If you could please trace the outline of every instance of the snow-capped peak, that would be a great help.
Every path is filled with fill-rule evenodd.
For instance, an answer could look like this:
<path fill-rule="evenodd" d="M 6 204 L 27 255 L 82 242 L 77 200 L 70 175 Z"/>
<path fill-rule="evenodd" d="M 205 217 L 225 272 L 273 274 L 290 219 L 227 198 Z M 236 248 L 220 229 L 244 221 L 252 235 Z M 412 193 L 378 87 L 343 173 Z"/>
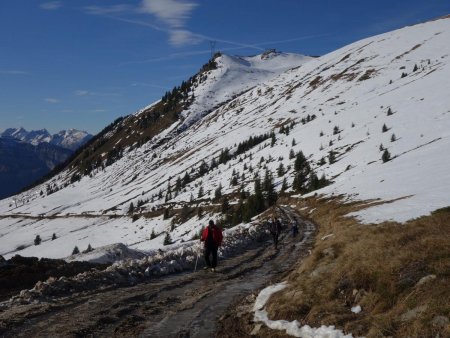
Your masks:
<path fill-rule="evenodd" d="M 220 54 L 214 58 L 216 67 L 201 74 L 197 77 L 191 92 L 194 98 L 192 103 L 187 110 L 182 113 L 185 118 L 183 128 L 190 126 L 204 116 L 214 108 L 223 103 L 230 100 L 239 94 L 261 83 L 269 80 L 292 68 L 299 67 L 314 58 L 298 54 L 276 52 L 272 50 L 270 53 L 265 53 L 249 57 L 233 56 L 225 54 Z"/>
<path fill-rule="evenodd" d="M 13 138 L 36 146 L 41 143 L 48 143 L 62 147 L 67 149 L 74 150 L 92 138 L 92 135 L 84 131 L 80 131 L 75 129 L 63 130 L 52 136 L 46 129 L 28 131 L 21 127 L 19 128 L 7 128 L 4 132 L 0 133 L 0 137 Z"/>

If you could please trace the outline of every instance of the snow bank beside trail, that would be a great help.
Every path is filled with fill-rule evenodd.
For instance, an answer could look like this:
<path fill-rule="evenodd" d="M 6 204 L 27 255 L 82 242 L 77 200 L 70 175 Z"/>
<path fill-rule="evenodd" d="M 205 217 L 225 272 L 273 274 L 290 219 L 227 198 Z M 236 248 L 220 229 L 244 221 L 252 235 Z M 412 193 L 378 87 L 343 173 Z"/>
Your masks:
<path fill-rule="evenodd" d="M 352 334 L 345 335 L 342 331 L 337 329 L 333 326 L 326 326 L 324 325 L 318 328 L 311 328 L 309 325 L 301 326 L 297 319 L 291 322 L 284 320 L 271 320 L 268 318 L 268 314 L 264 307 L 267 302 L 273 294 L 287 287 L 287 281 L 269 286 L 262 290 L 261 291 L 256 299 L 255 304 L 253 309 L 254 313 L 254 322 L 262 322 L 269 328 L 277 330 L 285 330 L 287 334 L 295 337 L 310 338 L 353 338 Z"/>
<path fill-rule="evenodd" d="M 67 262 L 78 261 L 87 261 L 93 263 L 99 263 L 104 264 L 111 263 L 115 262 L 119 260 L 132 259 L 140 259 L 145 258 L 146 254 L 142 252 L 128 248 L 125 244 L 121 243 L 116 243 L 110 245 L 104 246 L 93 250 L 89 252 L 72 255 L 65 259 Z"/>
<path fill-rule="evenodd" d="M 117 260 L 103 271 L 95 269 L 81 273 L 72 277 L 63 277 L 57 278 L 51 277 L 46 281 L 39 281 L 31 290 L 22 290 L 19 295 L 14 296 L 8 301 L 0 304 L 0 309 L 19 304 L 29 304 L 35 301 L 46 301 L 56 296 L 65 296 L 78 292 L 115 286 L 125 286 L 134 285 L 149 279 L 184 271 L 194 271 L 197 259 L 201 254 L 203 245 L 197 240 L 183 243 L 178 243 L 159 249 L 146 252 L 144 256 L 136 259 L 130 257 L 122 260 Z M 219 257 L 229 257 L 243 251 L 249 244 L 267 239 L 266 230 L 262 223 L 254 222 L 247 224 L 242 224 L 226 231 L 222 247 L 219 250 Z M 88 260 L 98 262 L 98 259 L 113 259 L 116 254 L 125 255 L 136 255 L 144 254 L 128 248 L 122 244 L 106 246 L 85 254 L 73 256 L 74 260 Z M 202 257 L 198 262 L 197 269 L 204 265 Z"/>

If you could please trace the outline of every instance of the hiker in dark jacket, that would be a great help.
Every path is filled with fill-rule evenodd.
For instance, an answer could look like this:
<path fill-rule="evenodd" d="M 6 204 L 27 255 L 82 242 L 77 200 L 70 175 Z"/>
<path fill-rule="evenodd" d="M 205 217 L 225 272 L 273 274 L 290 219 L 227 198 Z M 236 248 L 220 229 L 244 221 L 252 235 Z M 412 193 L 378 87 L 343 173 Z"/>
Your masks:
<path fill-rule="evenodd" d="M 272 218 L 269 222 L 269 231 L 272 236 L 275 248 L 276 250 L 278 246 L 278 239 L 281 232 L 281 224 L 279 220 L 272 217 Z"/>
<path fill-rule="evenodd" d="M 296 237 L 299 231 L 298 225 L 296 220 L 293 220 L 291 225 L 291 229 L 292 237 Z"/>
<path fill-rule="evenodd" d="M 208 225 L 202 232 L 201 238 L 200 240 L 205 243 L 204 246 L 204 256 L 206 265 L 205 269 L 211 268 L 211 271 L 215 271 L 217 264 L 217 256 L 218 248 L 222 243 L 223 236 L 221 229 L 215 225 L 213 220 L 210 220 Z M 212 261 L 209 259 L 212 254 Z"/>

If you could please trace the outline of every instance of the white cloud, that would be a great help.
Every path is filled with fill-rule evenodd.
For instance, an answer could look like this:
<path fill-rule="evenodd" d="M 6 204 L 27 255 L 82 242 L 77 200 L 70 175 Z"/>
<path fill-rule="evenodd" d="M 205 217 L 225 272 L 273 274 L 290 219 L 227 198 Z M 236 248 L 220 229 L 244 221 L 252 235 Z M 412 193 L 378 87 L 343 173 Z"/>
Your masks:
<path fill-rule="evenodd" d="M 46 2 L 41 4 L 40 7 L 45 10 L 56 10 L 63 6 L 62 5 L 61 1 L 49 1 L 51 2 Z"/>
<path fill-rule="evenodd" d="M 97 92 L 93 92 L 86 90 L 77 90 L 73 92 L 74 95 L 79 96 L 121 96 L 121 94 L 115 93 L 107 93 Z"/>
<path fill-rule="evenodd" d="M 126 4 L 116 4 L 118 5 L 106 6 L 88 6 L 84 7 L 84 9 L 88 14 L 101 15 L 121 14 L 129 12 L 136 12 L 137 10 L 136 8 L 130 5 Z"/>
<path fill-rule="evenodd" d="M 86 96 L 90 95 L 89 91 L 85 90 L 76 90 L 75 92 L 74 90 L 74 95 L 79 96 Z"/>
<path fill-rule="evenodd" d="M 44 101 L 48 103 L 53 103 L 51 104 L 59 103 L 60 101 L 59 99 L 53 98 L 45 98 Z"/>
<path fill-rule="evenodd" d="M 186 30 L 171 30 L 169 33 L 169 40 L 172 45 L 176 46 L 191 45 L 198 44 L 204 40 L 200 38 L 196 35 Z"/>
<path fill-rule="evenodd" d="M 0 70 L 0 74 L 3 75 L 27 75 L 28 73 L 24 71 L 18 70 Z"/>
<path fill-rule="evenodd" d="M 173 28 L 179 28 L 184 27 L 185 22 L 189 18 L 192 11 L 197 5 L 196 3 L 186 2 L 178 0 L 143 0 L 141 8 L 142 12 L 152 14 Z"/>

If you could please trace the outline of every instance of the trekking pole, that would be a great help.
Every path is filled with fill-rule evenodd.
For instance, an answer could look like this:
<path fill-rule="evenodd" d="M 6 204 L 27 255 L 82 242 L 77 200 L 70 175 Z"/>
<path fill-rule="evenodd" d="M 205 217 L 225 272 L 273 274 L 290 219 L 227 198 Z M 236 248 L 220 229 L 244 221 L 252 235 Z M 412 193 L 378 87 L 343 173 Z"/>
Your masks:
<path fill-rule="evenodd" d="M 195 266 L 194 272 L 196 272 L 197 266 L 199 256 L 197 253 L 197 256 Z"/>

